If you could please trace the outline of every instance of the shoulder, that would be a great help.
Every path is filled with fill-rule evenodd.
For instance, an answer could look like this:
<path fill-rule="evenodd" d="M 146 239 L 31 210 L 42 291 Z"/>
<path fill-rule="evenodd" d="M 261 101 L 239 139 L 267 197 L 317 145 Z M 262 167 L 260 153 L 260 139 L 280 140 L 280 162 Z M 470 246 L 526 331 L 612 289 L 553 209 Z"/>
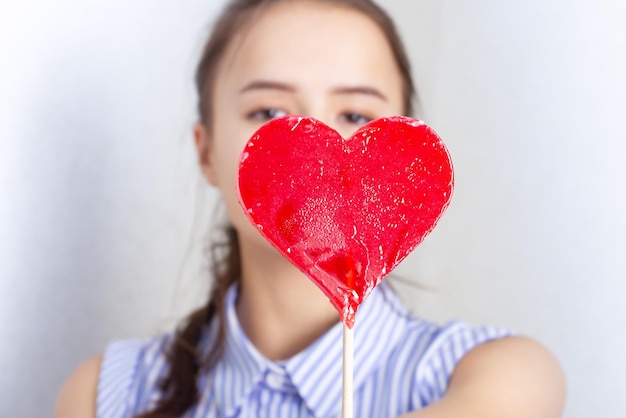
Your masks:
<path fill-rule="evenodd" d="M 469 352 L 459 363 L 450 381 L 450 389 L 445 402 L 454 407 L 463 398 L 469 396 L 475 399 L 476 414 L 485 417 L 495 416 L 528 417 L 561 417 L 565 396 L 566 385 L 563 371 L 557 360 L 544 346 L 527 337 L 509 337 L 477 347 Z M 485 408 L 489 404 L 489 411 Z"/>
<path fill-rule="evenodd" d="M 501 340 L 513 334 L 509 330 L 490 326 L 477 326 L 458 321 L 454 321 L 442 326 L 413 317 L 409 322 L 403 341 L 398 349 L 406 353 L 403 357 L 409 359 L 412 363 L 406 371 L 412 373 L 413 391 L 413 407 L 424 407 L 438 401 L 446 393 L 452 375 L 455 371 L 460 361 L 471 351 L 488 343 Z"/>
<path fill-rule="evenodd" d="M 378 304 L 383 307 L 376 306 L 378 313 L 392 311 L 393 315 L 384 315 L 384 329 L 393 328 L 396 338 L 388 338 L 388 345 L 394 346 L 389 356 L 389 367 L 402 369 L 402 374 L 408 379 L 410 374 L 414 388 L 419 392 L 419 399 L 415 400 L 417 405 L 425 405 L 435 402 L 444 394 L 449 380 L 458 362 L 472 349 L 488 342 L 498 340 L 513 334 L 510 330 L 492 326 L 478 326 L 460 321 L 451 321 L 443 325 L 432 322 L 416 316 L 407 309 L 395 292 L 381 289 L 383 297 L 378 297 Z"/>
<path fill-rule="evenodd" d="M 439 401 L 447 391 L 450 380 L 458 364 L 470 351 L 489 342 L 497 341 L 512 335 L 511 331 L 502 328 L 490 326 L 478 326 L 459 321 L 453 321 L 442 325 L 417 317 L 406 308 L 395 292 L 386 290 L 378 303 L 385 305 L 377 311 L 384 312 L 391 311 L 395 313 L 384 317 L 385 322 L 384 329 L 392 328 L 396 334 L 398 339 L 386 338 L 389 346 L 393 346 L 388 356 L 381 356 L 387 359 L 382 367 L 394 375 L 393 379 L 405 382 L 404 393 L 408 394 L 410 399 L 403 400 L 409 409 L 420 409 Z"/>
<path fill-rule="evenodd" d="M 121 340 L 110 343 L 102 355 L 93 358 L 80 365 L 69 377 L 59 392 L 55 418 L 92 417 L 127 417 L 146 409 L 159 394 L 157 386 L 166 369 L 167 363 L 165 349 L 171 335 L 167 334 L 144 340 Z"/>
<path fill-rule="evenodd" d="M 553 355 L 539 343 L 527 337 L 510 336 L 480 344 L 467 351 L 457 363 L 449 380 L 444 394 L 440 399 L 425 408 L 406 415 L 413 418 L 442 418 L 454 416 L 489 418 L 499 418 L 504 416 L 512 418 L 528 418 L 532 417 L 557 418 L 561 416 L 565 399 L 565 380 L 562 369 Z"/>
<path fill-rule="evenodd" d="M 102 358 L 101 354 L 86 361 L 76 368 L 67 379 L 60 390 L 55 411 L 54 418 L 87 418 L 96 416 L 96 398 L 99 374 Z"/>
<path fill-rule="evenodd" d="M 407 417 L 441 418 L 455 416 L 489 418 L 494 417 L 531 417 L 554 418 L 559 417 L 563 409 L 565 393 L 565 378 L 560 365 L 553 355 L 538 342 L 505 329 L 491 326 L 477 326 L 455 320 L 442 326 L 414 316 L 397 301 L 393 293 L 384 298 L 397 314 L 398 321 L 390 323 L 401 334 L 388 357 L 385 372 L 393 375 L 389 382 L 397 382 L 399 398 L 406 411 L 412 411 Z"/>
<path fill-rule="evenodd" d="M 406 335 L 404 350 L 412 352 L 415 359 L 415 367 L 411 368 L 413 376 L 412 410 L 425 408 L 408 416 L 436 418 L 458 416 L 489 418 L 494 417 L 561 417 L 565 395 L 565 378 L 560 365 L 553 355 L 543 346 L 533 339 L 517 335 L 505 329 L 486 326 L 475 326 L 461 322 L 452 322 L 444 326 L 440 326 L 414 319 Z"/>
<path fill-rule="evenodd" d="M 171 339 L 171 334 L 166 334 L 142 340 L 129 340 L 115 341 L 108 346 L 103 356 L 98 384 L 97 403 L 97 417 L 124 417 L 131 416 L 149 409 L 159 396 L 158 383 L 167 372 L 168 364 L 166 355 L 168 343 Z"/>

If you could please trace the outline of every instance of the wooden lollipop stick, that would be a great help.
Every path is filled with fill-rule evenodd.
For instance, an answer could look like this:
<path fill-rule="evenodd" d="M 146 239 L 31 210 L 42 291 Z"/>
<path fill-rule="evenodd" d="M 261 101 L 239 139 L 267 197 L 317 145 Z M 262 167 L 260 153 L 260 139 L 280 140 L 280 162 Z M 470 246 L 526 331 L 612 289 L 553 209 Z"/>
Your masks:
<path fill-rule="evenodd" d="M 353 407 L 353 361 L 354 357 L 353 348 L 353 330 L 344 324 L 343 333 L 343 378 L 342 401 L 342 418 L 354 418 Z"/>

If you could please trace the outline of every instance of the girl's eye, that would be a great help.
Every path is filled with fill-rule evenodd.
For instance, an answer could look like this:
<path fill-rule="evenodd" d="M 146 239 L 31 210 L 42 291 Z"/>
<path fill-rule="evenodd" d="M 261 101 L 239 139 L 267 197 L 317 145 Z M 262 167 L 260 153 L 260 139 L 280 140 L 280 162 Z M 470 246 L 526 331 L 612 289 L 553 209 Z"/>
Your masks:
<path fill-rule="evenodd" d="M 248 114 L 248 118 L 252 120 L 265 122 L 270 120 L 276 118 L 287 115 L 287 112 L 281 109 L 275 108 L 267 108 L 263 109 L 257 110 Z"/>
<path fill-rule="evenodd" d="M 359 113 L 347 112 L 340 115 L 340 122 L 344 122 L 355 125 L 363 125 L 371 121 L 372 119 Z"/>

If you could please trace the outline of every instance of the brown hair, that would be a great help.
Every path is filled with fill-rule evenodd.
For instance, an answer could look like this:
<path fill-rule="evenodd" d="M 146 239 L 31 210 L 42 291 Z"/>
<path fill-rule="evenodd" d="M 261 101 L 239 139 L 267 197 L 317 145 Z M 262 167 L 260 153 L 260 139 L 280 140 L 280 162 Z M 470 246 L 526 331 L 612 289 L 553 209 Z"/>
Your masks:
<path fill-rule="evenodd" d="M 214 282 L 207 304 L 194 312 L 181 324 L 168 347 L 166 354 L 169 365 L 167 375 L 158 383 L 162 395 L 155 409 L 137 418 L 172 418 L 180 416 L 197 403 L 199 398 L 197 385 L 199 374 L 212 368 L 220 358 L 224 346 L 226 325 L 224 313 L 226 290 L 239 280 L 241 271 L 238 236 L 233 226 L 227 226 L 221 240 L 213 240 L 209 252 Z M 267 8 L 277 3 L 298 0 L 231 0 L 215 23 L 197 68 L 195 81 L 199 99 L 198 108 L 200 120 L 210 129 L 212 124 L 212 91 L 220 61 L 234 36 L 247 24 Z M 403 45 L 393 22 L 385 12 L 371 0 L 305 0 L 324 2 L 353 9 L 362 13 L 374 21 L 380 28 L 387 39 L 399 69 L 403 84 L 404 108 L 405 115 L 412 115 L 415 90 L 411 74 L 410 64 Z M 207 327 L 213 320 L 217 320 L 217 336 L 204 356 L 198 351 L 198 345 Z"/>

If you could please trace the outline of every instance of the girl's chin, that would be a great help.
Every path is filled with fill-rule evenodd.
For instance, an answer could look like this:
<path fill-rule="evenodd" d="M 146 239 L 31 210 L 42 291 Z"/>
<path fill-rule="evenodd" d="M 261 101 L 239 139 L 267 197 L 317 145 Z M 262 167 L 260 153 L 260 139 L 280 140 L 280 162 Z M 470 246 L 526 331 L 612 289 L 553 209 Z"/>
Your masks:
<path fill-rule="evenodd" d="M 276 248 L 266 239 L 261 234 L 261 233 L 250 224 L 243 228 L 236 228 L 238 232 L 242 246 L 247 248 L 248 251 L 252 251 L 257 255 L 265 257 L 279 257 L 284 260 L 284 258 Z M 284 262 L 288 262 L 286 258 Z"/>

